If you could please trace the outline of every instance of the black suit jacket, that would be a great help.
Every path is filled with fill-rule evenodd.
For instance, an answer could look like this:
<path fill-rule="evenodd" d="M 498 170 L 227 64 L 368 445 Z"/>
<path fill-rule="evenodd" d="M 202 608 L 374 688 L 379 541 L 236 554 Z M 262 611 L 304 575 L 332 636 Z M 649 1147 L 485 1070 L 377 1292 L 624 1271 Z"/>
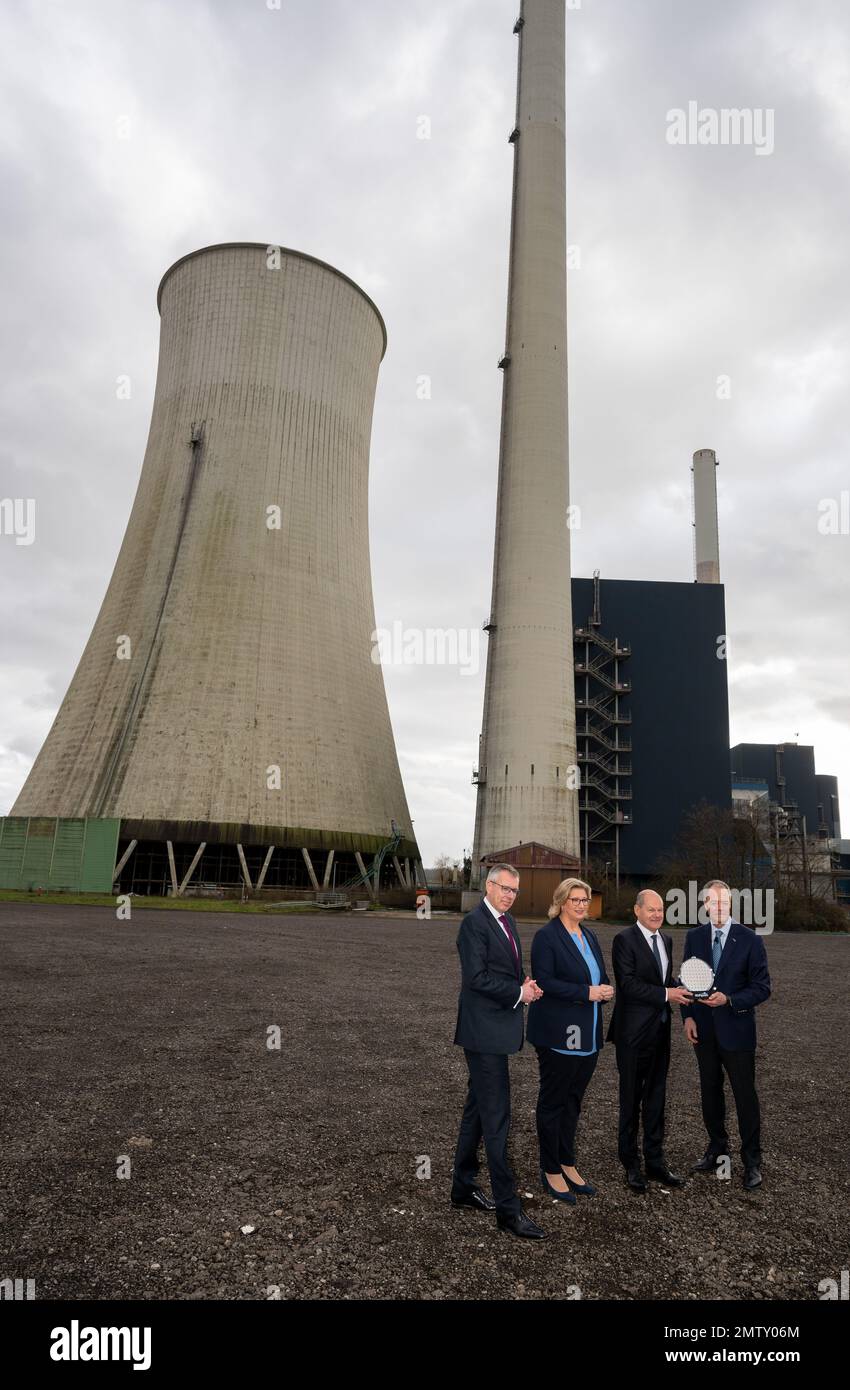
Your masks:
<path fill-rule="evenodd" d="M 519 964 L 501 927 L 482 898 L 481 903 L 462 920 L 457 939 L 457 946 L 461 967 L 461 985 L 454 1042 L 470 1051 L 494 1054 L 509 1054 L 522 1050 L 524 1022 L 523 1004 L 518 1002 L 523 976 L 521 945 L 515 923 L 510 914 L 505 914 L 516 945 Z"/>
<path fill-rule="evenodd" d="M 577 1051 L 590 1051 L 594 1045 L 594 1004 L 588 1000 L 592 976 L 581 952 L 559 918 L 555 917 L 534 936 L 531 953 L 532 976 L 543 991 L 543 997 L 528 1006 L 527 1040 L 535 1046 L 568 1049 L 571 1028 L 579 1029 Z M 586 922 L 582 922 L 582 931 L 599 967 L 601 985 L 609 983 L 601 948 L 595 934 Z M 603 1046 L 602 1004 L 596 1010 L 596 1028 L 595 1047 Z"/>
<path fill-rule="evenodd" d="M 612 945 L 612 963 L 616 987 L 616 998 L 608 1035 L 617 1045 L 630 1047 L 650 1043 L 658 1026 L 669 1026 L 671 1011 L 665 995 L 665 987 L 672 987 L 672 937 L 661 932 L 667 958 L 665 979 L 662 985 L 653 951 L 636 923 L 617 934 Z"/>

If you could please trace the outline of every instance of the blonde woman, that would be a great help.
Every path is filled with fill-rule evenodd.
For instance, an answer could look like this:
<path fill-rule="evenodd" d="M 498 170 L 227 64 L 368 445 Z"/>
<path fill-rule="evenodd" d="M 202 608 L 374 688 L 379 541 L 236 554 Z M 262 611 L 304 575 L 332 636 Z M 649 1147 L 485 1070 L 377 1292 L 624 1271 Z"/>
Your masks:
<path fill-rule="evenodd" d="M 576 1167 L 575 1138 L 583 1096 L 593 1074 L 603 1042 L 602 1005 L 613 998 L 599 941 L 586 922 L 592 894 L 590 886 L 579 878 L 568 878 L 557 885 L 549 912 L 550 922 L 537 932 L 531 948 L 532 974 L 544 995 L 529 1005 L 526 1036 L 536 1048 L 541 1079 L 536 1114 L 543 1188 L 551 1197 L 575 1205 L 576 1195 L 593 1196 L 597 1189 L 583 1178 Z"/>

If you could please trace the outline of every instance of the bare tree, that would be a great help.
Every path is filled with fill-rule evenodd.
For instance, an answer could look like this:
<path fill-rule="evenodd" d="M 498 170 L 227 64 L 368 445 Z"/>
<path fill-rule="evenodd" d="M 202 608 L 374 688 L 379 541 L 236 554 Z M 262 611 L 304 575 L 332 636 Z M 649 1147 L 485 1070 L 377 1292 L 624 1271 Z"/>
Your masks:
<path fill-rule="evenodd" d="M 459 861 L 453 859 L 447 854 L 444 853 L 437 856 L 434 863 L 434 868 L 439 871 L 440 885 L 444 887 L 450 885 L 453 880 L 453 867 L 457 865 Z"/>

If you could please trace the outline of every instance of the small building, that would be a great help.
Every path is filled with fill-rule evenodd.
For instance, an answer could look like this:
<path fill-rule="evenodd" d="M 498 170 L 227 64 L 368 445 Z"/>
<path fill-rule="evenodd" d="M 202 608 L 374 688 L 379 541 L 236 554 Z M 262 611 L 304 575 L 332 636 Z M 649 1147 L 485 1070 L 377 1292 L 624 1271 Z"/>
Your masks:
<path fill-rule="evenodd" d="M 515 867 L 520 875 L 520 889 L 512 910 L 514 916 L 540 919 L 545 921 L 554 890 L 560 882 L 569 877 L 581 877 L 580 859 L 576 857 L 533 840 L 487 856 L 482 859 L 482 883 L 493 864 L 502 863 Z"/>

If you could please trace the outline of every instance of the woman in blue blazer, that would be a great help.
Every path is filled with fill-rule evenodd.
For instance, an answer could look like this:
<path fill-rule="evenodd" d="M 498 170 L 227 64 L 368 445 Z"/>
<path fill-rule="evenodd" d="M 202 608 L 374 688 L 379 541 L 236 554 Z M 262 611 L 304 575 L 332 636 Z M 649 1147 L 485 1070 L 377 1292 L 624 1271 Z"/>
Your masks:
<path fill-rule="evenodd" d="M 568 878 L 557 886 L 549 912 L 550 922 L 536 933 L 531 950 L 532 977 L 543 991 L 542 997 L 529 1005 L 526 1036 L 536 1048 L 541 1079 L 536 1112 L 543 1189 L 559 1200 L 574 1204 L 576 1193 L 593 1196 L 597 1189 L 585 1182 L 575 1166 L 575 1139 L 582 1098 L 594 1071 L 603 1042 L 602 1005 L 613 997 L 597 935 L 585 924 L 591 897 L 590 886 L 577 878 Z"/>

